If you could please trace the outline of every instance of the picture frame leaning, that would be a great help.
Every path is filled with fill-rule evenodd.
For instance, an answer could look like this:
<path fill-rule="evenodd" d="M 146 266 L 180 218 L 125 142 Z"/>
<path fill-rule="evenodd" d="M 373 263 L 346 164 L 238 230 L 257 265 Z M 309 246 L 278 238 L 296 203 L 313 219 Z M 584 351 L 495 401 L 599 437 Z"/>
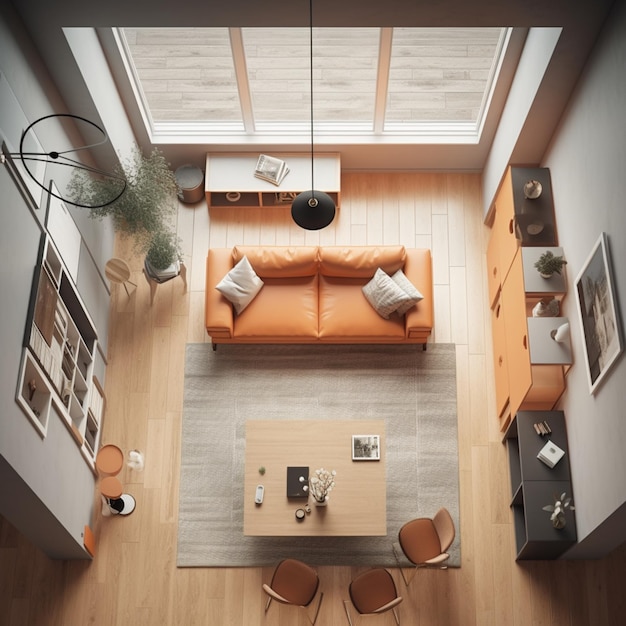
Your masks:
<path fill-rule="evenodd" d="M 619 310 L 616 304 L 612 269 L 610 261 L 608 235 L 603 232 L 596 242 L 577 277 L 575 283 L 579 314 L 582 331 L 586 370 L 591 394 L 595 394 L 623 350 L 624 342 Z"/>

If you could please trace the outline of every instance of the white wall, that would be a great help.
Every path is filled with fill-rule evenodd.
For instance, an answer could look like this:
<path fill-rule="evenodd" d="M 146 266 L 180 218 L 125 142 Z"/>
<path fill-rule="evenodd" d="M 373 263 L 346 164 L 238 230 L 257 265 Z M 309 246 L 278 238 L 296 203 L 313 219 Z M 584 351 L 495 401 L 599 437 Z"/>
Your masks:
<path fill-rule="evenodd" d="M 589 394 L 584 361 L 583 341 L 574 283 L 575 278 L 601 232 L 608 232 L 618 300 L 623 321 L 626 302 L 626 117 L 626 4 L 617 2 L 588 64 L 542 164 L 551 170 L 560 243 L 566 255 L 569 292 L 564 304 L 564 314 L 570 318 L 575 362 L 568 376 L 566 393 L 561 403 L 567 419 L 571 467 L 580 544 L 571 554 L 579 557 L 598 556 L 626 540 L 626 416 L 623 411 L 626 380 L 626 359 L 620 359 L 603 385 L 593 397 Z"/>
<path fill-rule="evenodd" d="M 84 460 L 71 434 L 53 409 L 50 414 L 46 438 L 40 436 L 15 401 L 31 286 L 38 253 L 47 193 L 42 194 L 42 208 L 32 209 L 6 167 L 0 165 L 0 247 L 5 257 L 0 274 L 0 346 L 0 513 L 52 558 L 88 558 L 82 547 L 82 532 L 86 524 L 91 524 L 95 491 L 95 476 Z M 24 118 L 30 123 L 40 117 L 65 110 L 62 99 L 33 48 L 29 38 L 8 6 L 2 3 L 0 7 L 0 70 L 23 114 L 4 108 L 0 111 L 0 129 L 17 127 L 20 136 Z M 80 284 L 83 276 L 90 276 L 89 285 L 96 296 L 87 303 L 98 308 L 99 331 L 106 334 L 109 298 L 100 279 L 90 253 L 83 254 L 87 241 L 102 241 L 103 227 L 83 214 L 80 226 L 83 238 L 78 274 Z M 67 137 L 61 125 L 51 125 L 38 136 L 42 144 L 50 146 Z M 111 249 L 99 244 L 102 255 L 111 255 Z"/>

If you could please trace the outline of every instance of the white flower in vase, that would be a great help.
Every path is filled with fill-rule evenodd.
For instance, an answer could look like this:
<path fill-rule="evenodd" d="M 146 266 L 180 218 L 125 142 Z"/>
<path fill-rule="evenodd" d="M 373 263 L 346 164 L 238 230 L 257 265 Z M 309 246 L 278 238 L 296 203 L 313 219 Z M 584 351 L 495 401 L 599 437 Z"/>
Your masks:
<path fill-rule="evenodd" d="M 329 499 L 329 495 L 335 485 L 334 479 L 336 475 L 336 470 L 329 471 L 323 468 L 315 470 L 315 471 L 309 480 L 309 492 L 313 498 L 314 502 L 318 505 L 323 505 L 327 503 Z"/>

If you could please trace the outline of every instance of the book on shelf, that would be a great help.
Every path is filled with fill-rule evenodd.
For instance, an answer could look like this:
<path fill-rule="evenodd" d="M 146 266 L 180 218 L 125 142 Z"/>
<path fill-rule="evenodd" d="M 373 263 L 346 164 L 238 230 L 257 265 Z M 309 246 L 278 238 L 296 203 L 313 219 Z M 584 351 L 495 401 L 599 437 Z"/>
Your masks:
<path fill-rule="evenodd" d="M 268 156 L 270 155 L 261 154 L 258 159 L 255 170 L 254 176 L 260 179 L 265 180 L 277 186 L 279 186 L 290 170 L 285 161 L 276 157 Z"/>
<path fill-rule="evenodd" d="M 558 463 L 565 453 L 562 449 L 550 440 L 549 440 L 538 453 L 537 458 L 547 465 L 548 467 L 553 468 Z"/>

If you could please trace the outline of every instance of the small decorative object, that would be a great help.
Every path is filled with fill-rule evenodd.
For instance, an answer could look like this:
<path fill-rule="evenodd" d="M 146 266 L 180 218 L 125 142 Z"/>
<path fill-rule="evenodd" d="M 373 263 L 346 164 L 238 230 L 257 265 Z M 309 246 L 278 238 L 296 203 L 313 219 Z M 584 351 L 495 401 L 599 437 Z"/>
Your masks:
<path fill-rule="evenodd" d="M 375 461 L 380 460 L 380 439 L 379 435 L 352 435 L 352 460 L 357 461 Z"/>
<path fill-rule="evenodd" d="M 608 237 L 606 233 L 602 233 L 576 279 L 576 285 L 581 323 L 584 338 L 583 342 L 588 380 L 591 394 L 594 394 L 623 350 L 624 341 L 618 307 L 614 296 L 615 290 L 609 254 Z"/>
<path fill-rule="evenodd" d="M 560 274 L 563 266 L 567 263 L 563 256 L 556 256 L 549 250 L 544 252 L 535 263 L 534 266 L 543 278 L 550 278 L 553 273 Z"/>
<path fill-rule="evenodd" d="M 566 509 L 575 510 L 575 508 L 571 501 L 571 497 L 566 497 L 567 494 L 564 492 L 560 495 L 560 499 L 555 496 L 555 503 L 553 504 L 545 506 L 541 509 L 552 513 L 550 517 L 551 521 L 555 529 L 560 529 L 564 528 L 566 524 L 565 511 Z"/>
<path fill-rule="evenodd" d="M 564 450 L 555 444 L 550 439 L 547 442 L 539 452 L 536 457 L 549 467 L 553 469 L 565 454 Z"/>
<path fill-rule="evenodd" d="M 303 490 L 309 490 L 314 502 L 318 506 L 326 506 L 329 499 L 329 494 L 335 486 L 335 481 L 336 471 L 334 470 L 330 471 L 323 468 L 315 470 L 315 471 L 309 480 L 309 486 L 304 486 Z"/>
<path fill-rule="evenodd" d="M 555 341 L 561 343 L 567 342 L 570 334 L 570 329 L 569 322 L 565 322 L 557 328 L 552 330 L 550 334 L 551 338 Z"/>
<path fill-rule="evenodd" d="M 535 180 L 528 180 L 524 185 L 523 191 L 526 198 L 533 200 L 539 198 L 542 192 L 542 185 L 539 181 Z"/>
<path fill-rule="evenodd" d="M 36 381 L 37 380 L 33 379 L 28 382 L 29 396 L 29 401 L 32 402 L 34 396 L 37 388 Z"/>
<path fill-rule="evenodd" d="M 558 317 L 560 309 L 559 301 L 555 298 L 542 298 L 532 310 L 533 317 Z"/>
<path fill-rule="evenodd" d="M 127 465 L 132 469 L 139 471 L 143 470 L 144 466 L 144 455 L 138 450 L 134 449 L 129 451 L 128 456 L 128 461 Z"/>
<path fill-rule="evenodd" d="M 297 508 L 295 512 L 295 516 L 297 521 L 301 522 L 305 517 L 305 510 L 302 508 Z"/>
<path fill-rule="evenodd" d="M 266 468 L 264 466 L 260 466 L 262 467 L 259 467 L 258 471 L 260 475 L 264 475 L 266 471 Z"/>

